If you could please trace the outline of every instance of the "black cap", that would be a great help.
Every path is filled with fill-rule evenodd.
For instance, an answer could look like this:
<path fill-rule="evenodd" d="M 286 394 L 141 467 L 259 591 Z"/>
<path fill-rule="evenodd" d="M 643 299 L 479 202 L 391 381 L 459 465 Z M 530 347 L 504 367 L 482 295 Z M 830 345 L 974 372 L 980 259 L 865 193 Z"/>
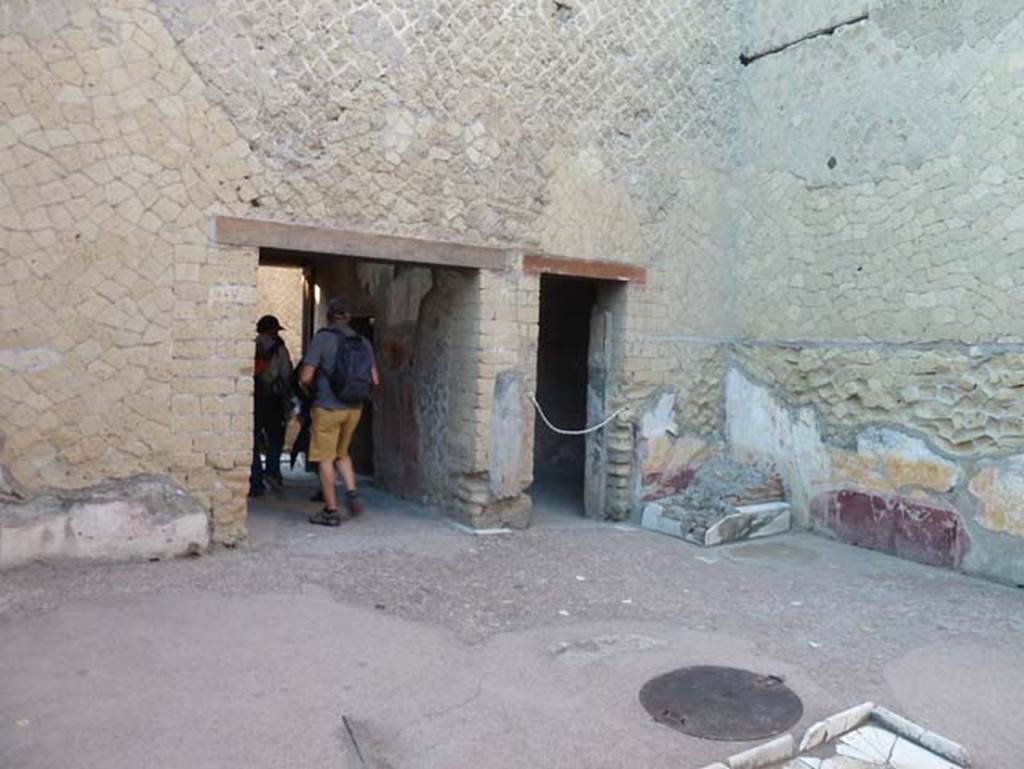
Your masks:
<path fill-rule="evenodd" d="M 264 315 L 258 320 L 257 327 L 257 333 L 276 332 L 285 329 L 280 324 L 275 315 Z"/>

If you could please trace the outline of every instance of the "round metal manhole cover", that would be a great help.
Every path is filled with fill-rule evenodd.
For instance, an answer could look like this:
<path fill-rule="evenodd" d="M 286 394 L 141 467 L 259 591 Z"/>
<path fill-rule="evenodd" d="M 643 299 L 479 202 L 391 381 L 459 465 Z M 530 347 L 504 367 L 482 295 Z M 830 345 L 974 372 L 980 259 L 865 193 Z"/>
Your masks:
<path fill-rule="evenodd" d="M 779 677 L 734 668 L 709 666 L 694 666 L 671 671 L 650 680 L 640 689 L 639 700 L 654 720 L 689 735 L 715 740 L 742 741 L 766 738 L 781 733 L 795 724 L 803 714 L 802 701 Z"/>

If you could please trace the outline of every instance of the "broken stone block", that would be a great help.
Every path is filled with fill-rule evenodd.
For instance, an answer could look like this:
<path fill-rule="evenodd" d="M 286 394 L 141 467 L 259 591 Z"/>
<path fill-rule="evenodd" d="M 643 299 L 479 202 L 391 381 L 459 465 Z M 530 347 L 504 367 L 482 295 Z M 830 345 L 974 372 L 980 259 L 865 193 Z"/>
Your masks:
<path fill-rule="evenodd" d="M 969 762 L 966 750 L 959 744 L 942 736 L 930 731 L 911 721 L 882 707 L 877 707 L 873 709 L 872 718 L 875 722 L 881 725 L 891 732 L 920 745 L 935 754 L 951 761 L 960 766 L 967 766 Z"/>
<path fill-rule="evenodd" d="M 788 530 L 790 526 L 789 506 L 783 499 L 783 489 L 780 476 L 772 465 L 743 464 L 723 456 L 715 456 L 703 464 L 684 493 L 662 499 L 646 506 L 641 526 L 676 536 L 703 546 L 711 546 L 773 534 Z"/>
<path fill-rule="evenodd" d="M 892 752 L 898 736 L 890 732 L 873 725 L 863 725 L 843 735 L 836 749 L 839 754 L 866 761 L 882 764 Z"/>
<path fill-rule="evenodd" d="M 700 510 L 691 510 L 677 506 L 651 503 L 645 506 L 641 523 L 642 528 L 674 536 L 704 547 L 708 547 L 772 535 L 789 530 L 791 523 L 788 502 L 774 502 L 736 508 L 724 515 L 716 511 Z"/>
<path fill-rule="evenodd" d="M 108 482 L 79 490 L 51 490 L 21 502 L 0 502 L 0 568 L 8 568 L 36 561 L 75 559 L 102 561 L 157 559 L 201 553 L 207 549 L 210 537 L 208 515 L 198 501 L 167 478 L 152 476 L 138 476 L 128 479 Z"/>
<path fill-rule="evenodd" d="M 712 458 L 702 465 L 685 491 L 674 498 L 677 503 L 688 509 L 698 509 L 728 513 L 741 506 L 769 502 L 779 502 L 784 500 L 784 490 L 781 478 L 772 464 L 744 463 L 720 455 Z"/>
<path fill-rule="evenodd" d="M 644 507 L 641 523 L 641 527 L 647 529 L 671 535 L 671 536 L 682 537 L 681 525 L 679 521 L 668 517 L 664 515 L 664 509 L 661 505 L 654 503 L 650 503 Z"/>
<path fill-rule="evenodd" d="M 837 713 L 809 727 L 795 750 L 793 736 L 788 734 L 728 758 L 727 769 L 759 769 L 770 766 L 776 769 L 965 769 L 971 764 L 963 747 L 883 708 L 877 708 L 868 702 Z M 925 744 L 925 739 L 931 739 L 932 745 Z"/>
<path fill-rule="evenodd" d="M 897 738 L 889 759 L 891 765 L 897 769 L 960 769 L 962 768 L 920 746 L 902 738 Z"/>
<path fill-rule="evenodd" d="M 728 766 L 732 769 L 758 769 L 789 758 L 794 754 L 794 741 L 792 735 L 787 734 L 768 742 L 732 756 L 728 760 Z"/>
<path fill-rule="evenodd" d="M 871 716 L 874 706 L 870 701 L 835 714 L 826 719 L 827 739 L 833 740 L 865 722 Z"/>
<path fill-rule="evenodd" d="M 738 507 L 736 512 L 726 516 L 709 527 L 705 532 L 703 545 L 708 546 L 767 536 L 787 531 L 790 527 L 789 505 L 783 501 Z"/>
<path fill-rule="evenodd" d="M 828 733 L 827 728 L 827 723 L 823 720 L 810 725 L 804 733 L 800 741 L 798 748 L 798 752 L 802 752 L 814 749 L 826 741 Z"/>

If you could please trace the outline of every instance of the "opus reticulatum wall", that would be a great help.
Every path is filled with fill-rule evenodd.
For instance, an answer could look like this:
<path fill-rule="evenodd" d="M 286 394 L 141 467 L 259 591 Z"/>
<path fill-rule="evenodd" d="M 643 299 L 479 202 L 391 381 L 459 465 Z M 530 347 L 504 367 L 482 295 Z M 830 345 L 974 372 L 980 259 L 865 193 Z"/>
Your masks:
<path fill-rule="evenodd" d="M 214 539 L 228 545 L 245 540 L 245 484 L 251 449 L 251 336 L 256 314 L 256 247 L 228 247 L 210 238 L 212 217 L 225 215 L 491 247 L 505 253 L 504 267 L 451 274 L 435 268 L 366 272 L 367 288 L 394 312 L 396 341 L 445 347 L 432 369 L 394 372 L 415 391 L 401 404 L 421 424 L 415 447 L 424 474 L 395 483 L 448 505 L 473 525 L 528 524 L 534 416 L 526 399 L 535 381 L 539 280 L 522 269 L 527 254 L 642 266 L 648 279 L 606 299 L 600 309 L 613 319 L 601 413 L 627 409 L 602 435 L 590 470 L 601 475 L 600 511 L 613 519 L 635 514 L 643 500 L 683 489 L 704 460 L 722 451 L 780 467 L 798 522 L 847 540 L 1011 581 L 1023 582 L 1024 316 L 1020 301 L 1024 239 L 1021 153 L 1024 13 L 1008 0 L 809 3 L 549 0 L 378 0 L 335 3 L 159 0 L 0 2 L 0 427 L 5 486 L 73 488 L 141 474 L 169 475 L 209 511 Z M 434 330 L 419 336 L 410 321 L 424 318 Z"/>

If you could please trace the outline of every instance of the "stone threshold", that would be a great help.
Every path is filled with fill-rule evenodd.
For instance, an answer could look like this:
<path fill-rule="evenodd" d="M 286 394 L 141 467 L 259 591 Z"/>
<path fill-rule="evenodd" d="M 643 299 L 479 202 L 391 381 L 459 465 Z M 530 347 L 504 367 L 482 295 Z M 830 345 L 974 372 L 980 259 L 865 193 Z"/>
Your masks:
<path fill-rule="evenodd" d="M 514 533 L 512 529 L 504 527 L 476 528 L 467 525 L 446 516 L 441 516 L 440 519 L 444 523 L 462 533 L 477 536 L 482 536 L 500 534 L 507 534 Z"/>

